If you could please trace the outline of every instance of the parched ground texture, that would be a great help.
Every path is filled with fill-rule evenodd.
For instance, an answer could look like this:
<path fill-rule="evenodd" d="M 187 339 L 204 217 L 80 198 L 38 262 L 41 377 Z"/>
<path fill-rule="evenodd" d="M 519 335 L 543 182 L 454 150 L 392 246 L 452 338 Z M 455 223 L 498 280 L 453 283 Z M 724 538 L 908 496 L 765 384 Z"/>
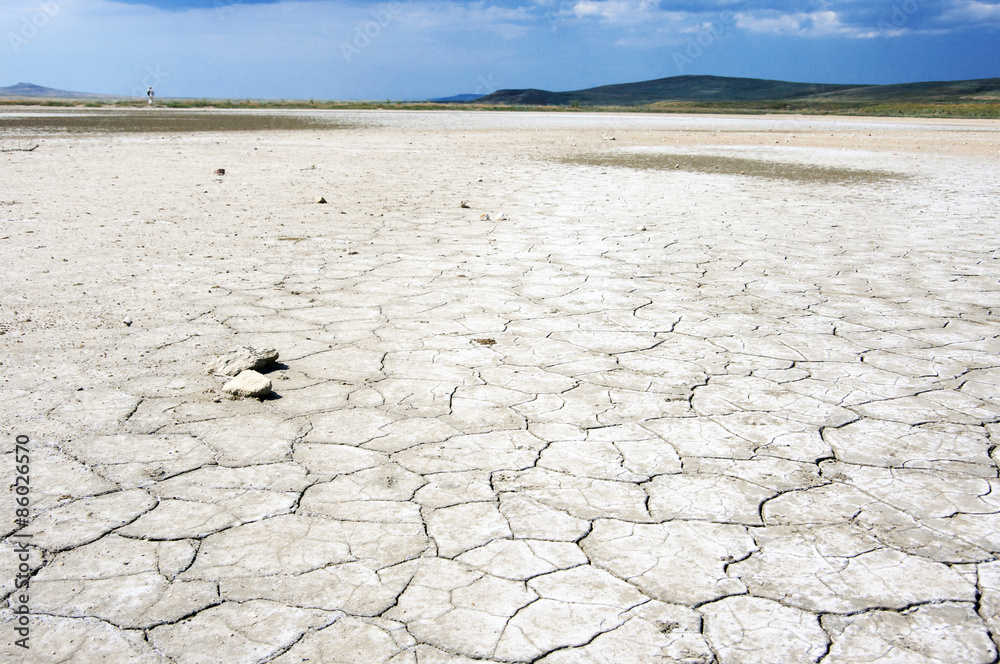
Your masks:
<path fill-rule="evenodd" d="M 1000 484 L 994 435 L 1000 436 L 1000 124 L 831 118 L 376 112 L 285 113 L 279 123 L 222 124 L 200 131 L 68 126 L 5 110 L 0 121 L 0 407 L 4 432 L 3 485 L 15 480 L 15 435 L 30 437 L 30 525 L 17 532 L 14 491 L 0 499 L 1 659 L 28 662 L 445 664 L 507 662 L 558 664 L 993 663 L 1000 640 Z M 272 399 L 232 400 L 204 366 L 237 344 L 279 350 Z M 16 621 L 17 542 L 30 541 L 30 650 L 14 645 Z"/>

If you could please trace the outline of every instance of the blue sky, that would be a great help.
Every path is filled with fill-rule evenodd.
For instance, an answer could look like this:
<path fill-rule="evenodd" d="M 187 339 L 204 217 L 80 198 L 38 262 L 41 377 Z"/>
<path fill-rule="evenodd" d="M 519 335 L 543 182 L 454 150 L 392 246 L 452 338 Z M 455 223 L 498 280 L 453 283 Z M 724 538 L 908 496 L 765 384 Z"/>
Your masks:
<path fill-rule="evenodd" d="M 685 74 L 707 74 L 832 83 L 878 83 L 1000 77 L 1000 0 L 479 0 L 388 0 L 380 3 L 355 0 L 0 0 L 0 87 L 22 81 L 68 90 L 141 95 L 150 84 L 159 96 L 324 99 L 415 99 L 525 87 L 565 90 Z"/>

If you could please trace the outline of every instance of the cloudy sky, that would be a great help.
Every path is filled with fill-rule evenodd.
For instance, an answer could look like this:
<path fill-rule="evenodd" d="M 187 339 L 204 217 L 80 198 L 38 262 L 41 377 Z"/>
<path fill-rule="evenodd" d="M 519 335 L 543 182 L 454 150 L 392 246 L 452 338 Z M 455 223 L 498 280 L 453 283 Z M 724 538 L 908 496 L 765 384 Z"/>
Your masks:
<path fill-rule="evenodd" d="M 878 83 L 1000 77 L 1000 0 L 479 0 L 389 0 L 381 3 L 356 0 L 0 0 L 0 87 L 23 81 L 66 90 L 141 95 L 150 84 L 159 96 L 324 99 L 418 99 L 523 87 L 564 90 L 688 74 L 707 74 L 832 83 Z"/>

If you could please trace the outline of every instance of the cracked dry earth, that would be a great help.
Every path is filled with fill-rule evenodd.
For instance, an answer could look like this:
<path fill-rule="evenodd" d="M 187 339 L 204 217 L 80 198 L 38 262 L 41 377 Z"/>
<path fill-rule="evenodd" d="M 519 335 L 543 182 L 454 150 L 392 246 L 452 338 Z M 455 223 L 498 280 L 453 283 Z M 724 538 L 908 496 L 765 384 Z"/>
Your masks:
<path fill-rule="evenodd" d="M 2 499 L 0 650 L 5 661 L 164 664 L 295 662 L 423 664 L 506 662 L 557 664 L 992 663 L 1000 636 L 1000 486 L 994 435 L 1000 435 L 1000 124 L 861 119 L 345 112 L 313 115 L 337 124 L 292 130 L 179 133 L 45 133 L 35 151 L 0 153 L 2 401 L 6 475 L 14 478 L 13 436 L 31 436 L 31 649 L 15 648 L 10 598 L 17 568 L 13 493 Z M 227 400 L 204 365 L 235 344 L 277 348 L 272 399 Z M 818 179 L 717 172 L 709 164 L 732 157 L 828 174 Z M 678 163 L 674 169 L 615 165 L 636 153 Z"/>

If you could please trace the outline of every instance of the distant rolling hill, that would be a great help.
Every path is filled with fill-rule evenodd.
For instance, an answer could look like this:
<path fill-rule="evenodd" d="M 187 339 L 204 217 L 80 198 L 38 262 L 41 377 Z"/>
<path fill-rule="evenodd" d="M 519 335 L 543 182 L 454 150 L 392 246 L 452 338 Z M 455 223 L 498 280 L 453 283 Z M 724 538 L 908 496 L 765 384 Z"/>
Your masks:
<path fill-rule="evenodd" d="M 49 88 L 29 83 L 20 82 L 15 85 L 6 87 L 0 87 L 0 98 L 76 98 L 107 99 L 111 95 L 105 95 L 67 91 Z"/>
<path fill-rule="evenodd" d="M 428 101 L 438 103 L 454 103 L 469 102 L 478 99 L 483 96 L 480 94 L 459 94 L 444 98 L 437 98 L 428 100 Z"/>
<path fill-rule="evenodd" d="M 687 75 L 626 84 L 609 85 L 567 92 L 553 92 L 535 89 L 515 89 L 501 90 L 477 99 L 475 103 L 522 105 L 636 106 L 664 102 L 755 102 L 784 100 L 815 101 L 953 101 L 971 97 L 1000 98 L 1000 78 L 960 81 L 928 82 L 885 85 L 813 84 L 761 79 Z"/>
<path fill-rule="evenodd" d="M 817 100 L 826 99 L 848 101 L 900 102 L 909 101 L 957 101 L 965 99 L 983 99 L 1000 100 L 1000 78 L 922 82 L 886 85 L 864 86 L 855 86 L 848 89 L 831 93 L 822 93 L 814 96 Z"/>

